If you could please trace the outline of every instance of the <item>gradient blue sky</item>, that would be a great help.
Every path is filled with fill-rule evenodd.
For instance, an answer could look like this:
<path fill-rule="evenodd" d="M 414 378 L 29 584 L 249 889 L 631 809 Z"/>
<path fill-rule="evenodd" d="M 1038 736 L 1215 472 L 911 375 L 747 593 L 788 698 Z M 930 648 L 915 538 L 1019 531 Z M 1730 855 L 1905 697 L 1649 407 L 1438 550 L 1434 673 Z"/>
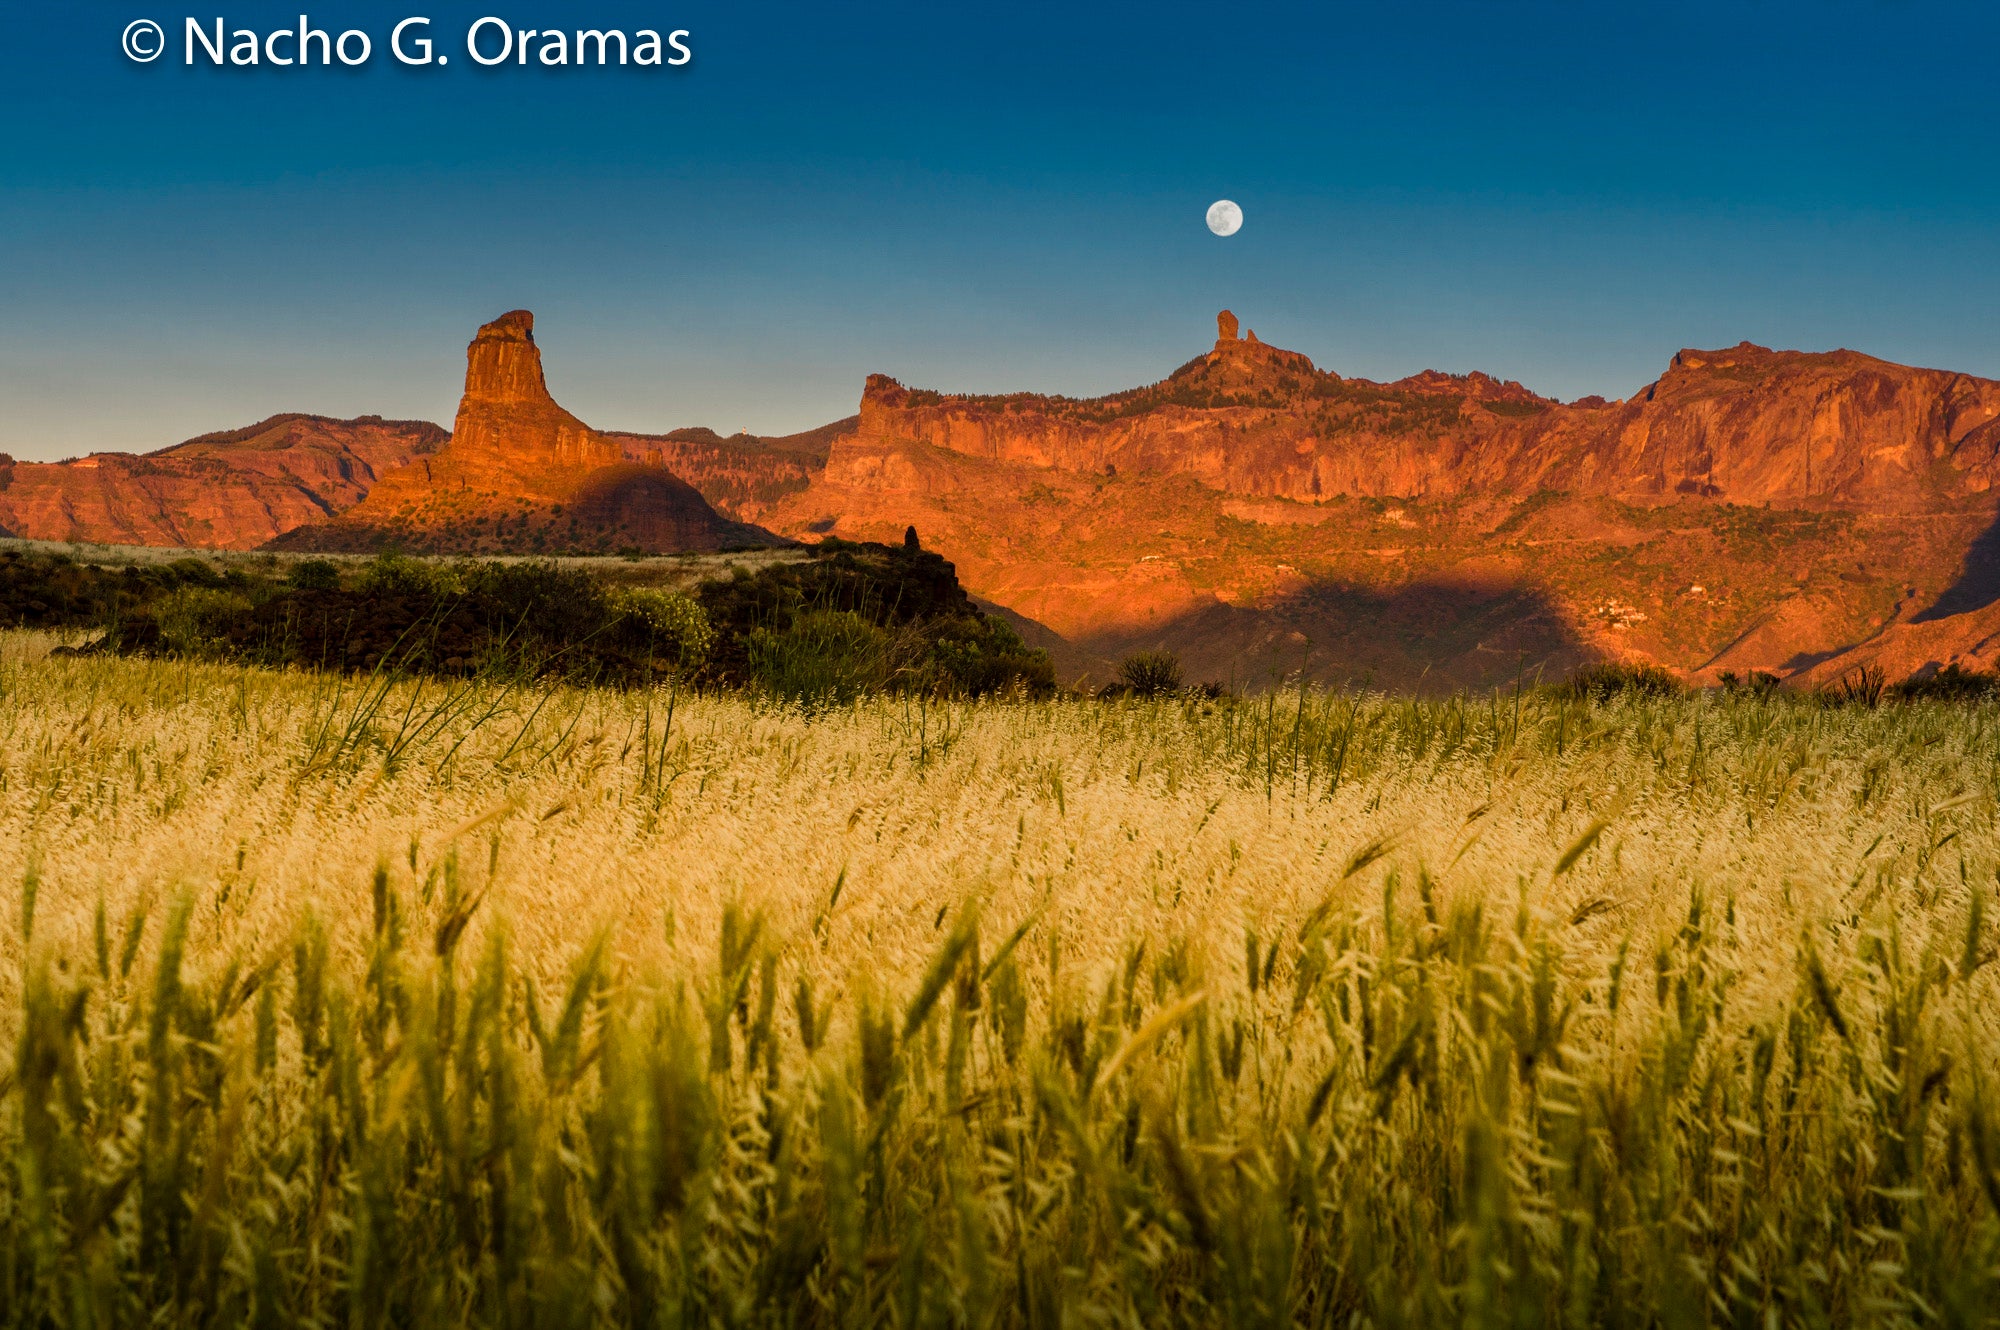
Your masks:
<path fill-rule="evenodd" d="M 103 448 L 150 448 L 282 410 L 451 419 L 472 328 L 510 307 L 532 308 L 557 398 L 600 428 L 798 430 L 850 413 L 870 370 L 941 389 L 1097 393 L 1154 380 L 1209 344 L 1216 309 L 1340 372 L 1374 378 L 1479 368 L 1562 397 L 1629 394 L 1683 345 L 1851 346 L 1894 359 L 2000 377 L 2000 6 L 1842 0 L 1673 4 L 762 4 L 741 0 L 325 0 L 304 5 L 316 26 L 366 28 L 379 48 L 366 70 L 218 71 L 179 64 L 186 14 L 262 29 L 295 23 L 301 4 L 75 0 L 6 8 L 0 63 L 0 449 L 38 460 Z M 696 59 L 683 71 L 476 69 L 462 56 L 462 30 L 486 12 L 525 26 L 687 28 Z M 450 67 L 406 71 L 379 49 L 395 18 L 427 13 Z M 169 27 L 168 57 L 140 67 L 118 53 L 119 31 L 138 16 Z M 1201 214 L 1220 195 L 1244 205 L 1246 228 L 1228 241 L 1208 235 Z"/>

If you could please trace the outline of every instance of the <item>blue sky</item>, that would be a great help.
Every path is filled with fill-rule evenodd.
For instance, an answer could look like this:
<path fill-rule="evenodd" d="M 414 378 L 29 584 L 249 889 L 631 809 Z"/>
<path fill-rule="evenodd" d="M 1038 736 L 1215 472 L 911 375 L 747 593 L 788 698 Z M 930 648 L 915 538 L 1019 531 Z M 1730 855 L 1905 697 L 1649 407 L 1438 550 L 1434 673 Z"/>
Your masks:
<path fill-rule="evenodd" d="M 2000 7 L 1850 0 L 1697 4 L 771 4 L 707 0 L 352 0 L 190 9 L 186 0 L 76 0 L 9 14 L 0 66 L 0 448 L 24 459 L 160 445 L 283 410 L 451 419 L 471 330 L 509 307 L 533 308 L 557 398 L 601 428 L 791 431 L 851 413 L 868 371 L 944 389 L 1103 392 L 1158 378 L 1207 345 L 1223 304 L 1264 337 L 1350 375 L 1481 369 L 1562 397 L 1629 394 L 1685 345 L 1851 346 L 1890 358 L 2000 377 L 2000 92 L 1985 54 L 2000 46 Z M 463 29 L 489 12 L 524 26 L 687 28 L 695 59 L 683 70 L 475 69 L 462 53 Z M 302 6 L 316 27 L 368 30 L 377 54 L 362 70 L 189 69 L 179 59 L 186 15 L 262 30 L 295 25 Z M 449 68 L 403 70 L 380 47 L 396 18 L 427 14 Z M 143 67 L 119 54 L 119 31 L 138 16 L 168 27 L 168 56 Z M 1201 225 L 1207 203 L 1226 195 L 1245 207 L 1244 231 L 1220 241 Z"/>

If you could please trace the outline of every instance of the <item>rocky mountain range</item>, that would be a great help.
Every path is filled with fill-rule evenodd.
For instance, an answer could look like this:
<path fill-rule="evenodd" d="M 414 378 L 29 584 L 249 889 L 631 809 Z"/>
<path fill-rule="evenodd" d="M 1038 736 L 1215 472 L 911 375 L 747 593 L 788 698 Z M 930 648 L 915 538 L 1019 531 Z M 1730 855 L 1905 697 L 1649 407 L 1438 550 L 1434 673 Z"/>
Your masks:
<path fill-rule="evenodd" d="M 1307 357 L 1235 335 L 1235 319 L 1225 310 L 1215 348 L 1157 385 L 1084 402 L 1035 396 L 969 397 L 910 390 L 877 375 L 864 392 L 858 435 L 864 439 L 918 443 L 988 460 L 1084 473 L 1186 475 L 1221 493 L 1315 503 L 1336 496 L 1426 500 L 1559 490 L 1651 504 L 1688 495 L 1733 504 L 1834 504 L 1868 509 L 1919 508 L 1992 488 L 2000 458 L 2000 383 L 1960 374 L 1910 369 L 1846 351 L 1820 355 L 1774 352 L 1746 343 L 1720 352 L 1681 351 L 1661 378 L 1622 403 L 1593 398 L 1566 405 L 1483 375 L 1424 374 L 1381 386 L 1317 370 Z"/>
<path fill-rule="evenodd" d="M 1992 665 L 1998 629 L 1961 617 L 2000 596 L 2000 541 L 1991 541 L 2000 453 L 2000 382 L 1896 365 L 1852 352 L 1680 351 L 1660 378 L 1621 401 L 1558 402 L 1483 375 L 1422 374 L 1386 385 L 1341 377 L 1239 331 L 1225 311 L 1212 349 L 1154 385 L 1095 399 L 947 395 L 871 378 L 854 434 L 834 442 L 823 476 L 769 515 L 774 530 L 880 539 L 912 521 L 953 558 L 974 591 L 1042 623 L 1099 661 L 1148 644 L 1174 646 L 1199 674 L 1248 682 L 1299 669 L 1323 679 L 1432 690 L 1553 676 L 1602 659 L 1656 662 L 1701 680 L 1761 671 L 1819 681 L 1866 662 L 1899 676 L 1951 662 Z"/>
<path fill-rule="evenodd" d="M 210 434 L 146 455 L 107 451 L 61 463 L 24 463 L 0 453 L 0 530 L 31 539 L 100 543 L 250 549 L 303 524 L 324 520 L 361 500 L 382 476 L 441 450 L 449 435 L 431 422 L 384 420 L 376 416 L 344 421 L 311 415 L 281 414 L 245 428 Z"/>
<path fill-rule="evenodd" d="M 1657 662 L 1698 680 L 1762 670 L 1814 683 L 1865 665 L 1896 676 L 2000 659 L 2000 381 L 1889 363 L 1850 351 L 1681 350 L 1660 377 L 1623 400 L 1557 401 L 1484 375 L 1428 372 L 1387 384 L 1343 377 L 1259 340 L 1225 311 L 1213 347 L 1155 384 L 1096 398 L 938 393 L 871 376 L 855 418 L 773 440 L 686 429 L 650 436 L 593 431 L 549 397 L 530 314 L 517 310 L 483 327 L 469 348 L 466 391 L 450 435 L 424 424 L 286 417 L 139 458 L 115 454 L 0 471 L 0 525 L 35 538 L 304 549 L 533 550 L 706 549 L 826 536 L 897 541 L 909 525 L 955 562 L 964 585 L 1051 645 L 1071 672 L 1104 676 L 1112 659 L 1139 646 L 1172 646 L 1195 675 L 1252 686 L 1279 673 L 1426 691 L 1556 676 L 1601 659 Z"/>

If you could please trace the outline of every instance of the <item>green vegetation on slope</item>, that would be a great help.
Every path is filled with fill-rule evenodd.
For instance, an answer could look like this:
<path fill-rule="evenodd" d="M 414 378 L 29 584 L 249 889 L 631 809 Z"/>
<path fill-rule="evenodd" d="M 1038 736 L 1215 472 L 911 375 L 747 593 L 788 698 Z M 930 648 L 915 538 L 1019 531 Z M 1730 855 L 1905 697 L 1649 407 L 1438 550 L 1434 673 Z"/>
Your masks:
<path fill-rule="evenodd" d="M 679 589 L 634 580 L 621 565 L 574 560 L 422 560 L 391 554 L 364 563 L 323 560 L 218 563 L 195 557 L 112 569 L 58 555 L 0 551 L 0 624 L 102 629 L 93 650 L 307 668 L 459 676 L 559 676 L 576 682 L 642 686 L 666 680 L 696 686 L 754 686 L 794 700 L 845 702 L 864 692 L 910 690 L 959 695 L 1053 688 L 1053 668 L 1046 654 L 1026 647 L 1009 624 L 979 612 L 959 585 L 951 563 L 919 547 L 871 545 L 829 540 L 790 560 L 770 560 Z"/>

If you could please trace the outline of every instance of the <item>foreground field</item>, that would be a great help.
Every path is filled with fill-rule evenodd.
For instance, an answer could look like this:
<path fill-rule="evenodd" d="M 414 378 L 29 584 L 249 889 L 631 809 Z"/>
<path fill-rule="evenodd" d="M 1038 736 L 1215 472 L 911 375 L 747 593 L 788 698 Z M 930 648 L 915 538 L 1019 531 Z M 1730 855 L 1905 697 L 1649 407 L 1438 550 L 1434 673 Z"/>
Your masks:
<path fill-rule="evenodd" d="M 926 1324 L 1703 1325 L 1990 1324 L 2000 1304 L 1993 910 L 2000 705 L 1834 707 L 1754 694 L 1597 702 L 1539 693 L 1417 703 L 1295 693 L 1243 702 L 868 702 L 811 716 L 742 697 L 381 681 L 106 658 L 48 659 L 48 637 L 0 637 L 0 872 L 21 886 L 0 912 L 0 1316 L 6 1324 Z"/>

